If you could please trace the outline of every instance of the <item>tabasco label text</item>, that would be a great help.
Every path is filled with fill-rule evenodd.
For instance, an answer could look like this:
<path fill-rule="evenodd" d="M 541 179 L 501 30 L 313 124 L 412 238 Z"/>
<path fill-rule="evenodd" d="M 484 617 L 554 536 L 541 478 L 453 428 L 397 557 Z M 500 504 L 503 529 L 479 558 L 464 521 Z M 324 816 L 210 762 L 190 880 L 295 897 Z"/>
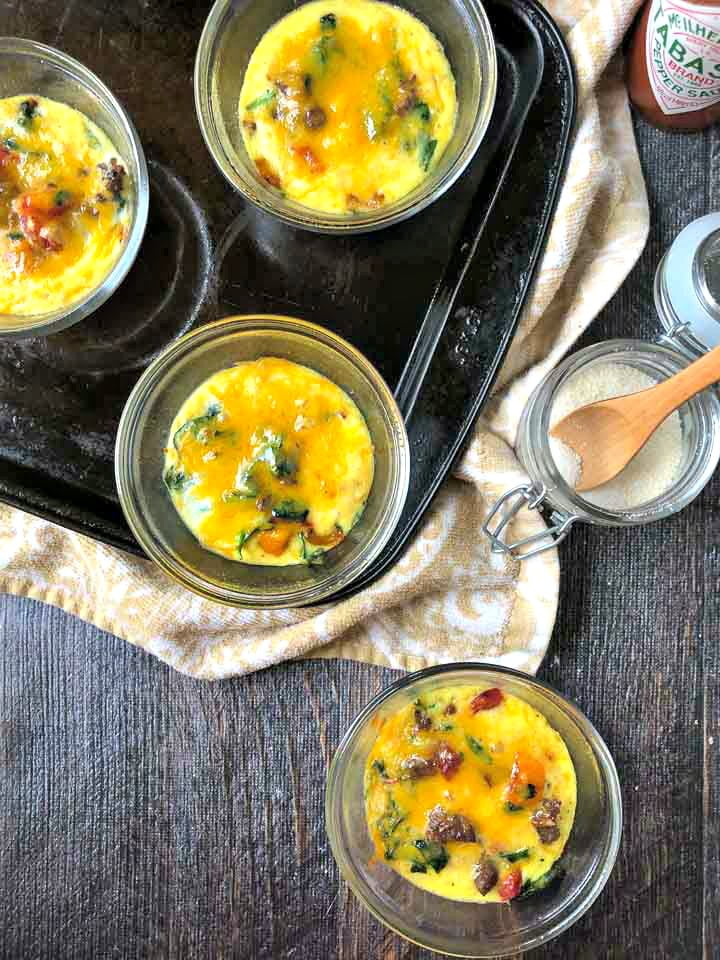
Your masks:
<path fill-rule="evenodd" d="M 670 115 L 690 112 L 707 108 L 720 102 L 720 6 L 701 6 L 679 0 L 652 0 L 646 35 L 646 51 L 649 79 L 656 99 L 663 113 Z"/>

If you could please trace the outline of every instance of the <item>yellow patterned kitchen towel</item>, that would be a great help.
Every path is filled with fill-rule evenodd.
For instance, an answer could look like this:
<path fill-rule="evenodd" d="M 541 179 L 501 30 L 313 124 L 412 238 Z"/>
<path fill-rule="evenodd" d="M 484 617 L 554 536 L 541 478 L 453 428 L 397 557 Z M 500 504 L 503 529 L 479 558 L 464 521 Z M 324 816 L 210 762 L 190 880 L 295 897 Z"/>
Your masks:
<path fill-rule="evenodd" d="M 523 404 L 538 381 L 564 354 L 623 281 L 645 244 L 648 226 L 647 201 L 632 130 L 617 49 L 640 1 L 620 0 L 609 6 L 601 0 L 552 0 L 547 5 L 567 37 L 578 72 L 580 92 L 578 119 L 568 173 L 539 275 L 493 398 L 461 464 L 436 500 L 411 546 L 390 573 L 359 595 L 322 609 L 263 612 L 236 610 L 209 603 L 169 581 L 150 564 L 9 507 L 0 506 L 0 589 L 57 605 L 145 649 L 178 670 L 200 678 L 215 679 L 253 671 L 287 659 L 312 656 L 346 657 L 409 669 L 445 661 L 485 658 L 534 673 L 547 649 L 557 606 L 559 571 L 555 550 L 519 564 L 491 553 L 480 529 L 488 507 L 499 494 L 526 479 L 511 449 Z M 512 535 L 520 537 L 543 529 L 539 517 L 527 514 L 518 518 Z"/>

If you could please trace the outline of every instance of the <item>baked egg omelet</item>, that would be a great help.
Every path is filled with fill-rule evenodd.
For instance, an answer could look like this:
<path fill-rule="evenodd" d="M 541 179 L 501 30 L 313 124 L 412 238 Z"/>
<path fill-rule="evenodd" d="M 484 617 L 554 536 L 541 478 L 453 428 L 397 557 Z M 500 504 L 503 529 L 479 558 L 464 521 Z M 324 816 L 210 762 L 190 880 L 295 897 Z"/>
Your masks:
<path fill-rule="evenodd" d="M 376 208 L 396 201 L 417 187 L 439 161 L 454 131 L 457 108 L 455 80 L 442 46 L 426 25 L 405 10 L 378 0 L 340 0 L 306 3 L 279 21 L 262 37 L 249 62 L 240 95 L 240 122 L 245 146 L 261 177 L 288 197 L 320 212 L 341 213 Z"/>
<path fill-rule="evenodd" d="M 573 764 L 563 740 L 542 715 L 522 700 L 497 688 L 483 689 L 467 686 L 453 686 L 436 690 L 384 719 L 367 761 L 365 773 L 366 816 L 377 855 L 415 886 L 455 901 L 502 902 L 539 891 L 561 875 L 557 864 L 572 828 L 576 805 L 576 778 Z"/>
<path fill-rule="evenodd" d="M 182 520 L 205 548 L 234 560 L 257 565 L 321 564 L 324 553 L 340 543 L 360 519 L 373 482 L 374 448 L 365 420 L 355 403 L 342 389 L 316 371 L 284 359 L 268 357 L 239 363 L 212 376 L 188 397 L 172 423 L 165 456 L 164 481 Z"/>
<path fill-rule="evenodd" d="M 116 148 L 101 129 L 80 112 L 66 105 L 43 97 L 26 95 L 0 99 L 0 314 L 27 316 L 48 313 L 79 301 L 100 284 L 114 266 L 124 246 L 129 230 L 131 185 Z"/>

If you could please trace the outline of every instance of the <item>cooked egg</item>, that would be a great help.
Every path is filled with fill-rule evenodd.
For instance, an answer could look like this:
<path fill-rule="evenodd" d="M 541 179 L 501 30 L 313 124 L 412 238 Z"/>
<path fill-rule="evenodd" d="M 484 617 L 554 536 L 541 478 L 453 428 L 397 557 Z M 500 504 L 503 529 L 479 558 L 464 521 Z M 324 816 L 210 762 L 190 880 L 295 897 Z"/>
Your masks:
<path fill-rule="evenodd" d="M 99 127 L 78 111 L 65 104 L 39 96 L 23 95 L 0 100 L 0 314 L 26 316 L 48 313 L 80 301 L 103 281 L 116 262 L 128 237 L 131 185 L 117 149 Z"/>
<path fill-rule="evenodd" d="M 352 399 L 332 381 L 313 370 L 284 359 L 268 357 L 240 363 L 213 375 L 189 396 L 172 423 L 165 454 L 164 481 L 182 520 L 205 548 L 237 561 L 259 565 L 315 564 L 322 562 L 323 554 L 340 543 L 360 519 L 374 479 L 374 449 L 365 419 Z"/>
<path fill-rule="evenodd" d="M 573 824 L 576 805 L 576 775 L 565 742 L 541 714 L 524 701 L 499 689 L 456 686 L 438 689 L 384 719 L 367 761 L 365 776 L 367 822 L 378 856 L 416 887 L 458 901 L 503 902 L 541 890 L 560 874 L 556 864 L 563 852 Z"/>
<path fill-rule="evenodd" d="M 451 139 L 456 122 L 457 102 L 454 76 L 441 44 L 426 25 L 402 8 L 375 0 L 339 0 L 304 4 L 271 27 L 256 46 L 247 69 L 240 96 L 240 122 L 245 146 L 261 177 L 290 198 L 318 211 L 337 213 L 376 208 L 395 202 L 416 188 L 437 165 Z"/>

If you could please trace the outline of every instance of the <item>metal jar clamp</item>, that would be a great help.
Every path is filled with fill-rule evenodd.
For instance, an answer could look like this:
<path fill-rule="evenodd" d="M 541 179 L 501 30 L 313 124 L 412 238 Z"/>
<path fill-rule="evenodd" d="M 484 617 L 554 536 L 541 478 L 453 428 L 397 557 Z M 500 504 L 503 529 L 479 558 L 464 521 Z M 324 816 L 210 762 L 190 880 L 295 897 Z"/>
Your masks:
<path fill-rule="evenodd" d="M 505 553 L 520 561 L 554 548 L 566 537 L 573 523 L 580 518 L 566 514 L 554 509 L 550 515 L 550 526 L 545 530 L 513 542 L 507 543 L 502 539 L 502 535 L 508 525 L 523 508 L 539 511 L 546 499 L 547 492 L 544 484 L 524 484 L 509 490 L 496 501 L 482 528 L 491 542 L 491 548 L 493 553 Z M 496 517 L 499 521 L 493 530 L 492 523 Z M 514 501 L 506 510 L 502 508 Z"/>

